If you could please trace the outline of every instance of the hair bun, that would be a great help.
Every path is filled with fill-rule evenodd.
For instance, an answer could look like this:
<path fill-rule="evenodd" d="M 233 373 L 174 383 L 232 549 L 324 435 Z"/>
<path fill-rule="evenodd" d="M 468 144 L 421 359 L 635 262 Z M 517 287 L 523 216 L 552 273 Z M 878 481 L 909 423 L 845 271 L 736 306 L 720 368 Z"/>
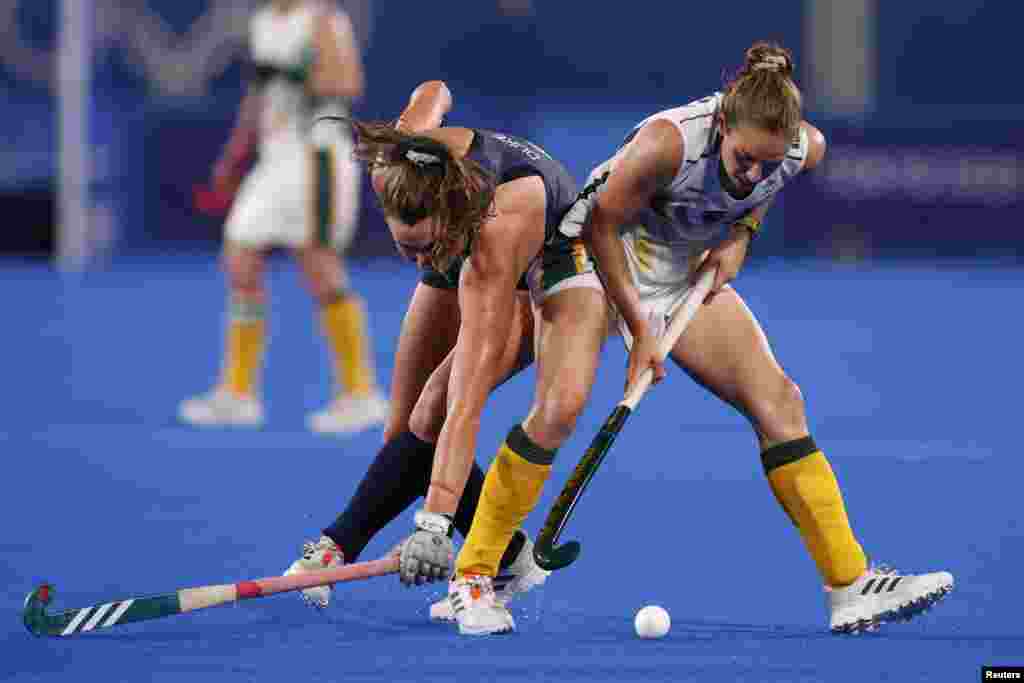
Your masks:
<path fill-rule="evenodd" d="M 744 71 L 748 73 L 763 70 L 776 71 L 790 78 L 793 73 L 793 60 L 790 51 L 774 43 L 759 42 L 746 49 Z"/>

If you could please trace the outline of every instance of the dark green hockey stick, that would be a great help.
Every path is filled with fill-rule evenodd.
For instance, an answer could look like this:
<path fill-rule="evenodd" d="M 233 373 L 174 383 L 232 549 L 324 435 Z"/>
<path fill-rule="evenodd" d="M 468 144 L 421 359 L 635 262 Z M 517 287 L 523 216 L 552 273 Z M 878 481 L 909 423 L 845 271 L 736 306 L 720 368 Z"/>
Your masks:
<path fill-rule="evenodd" d="M 570 541 L 560 546 L 555 546 L 582 495 L 633 411 L 652 383 L 653 372 L 649 367 L 639 377 L 607 419 L 575 468 L 548 514 L 534 547 L 535 562 L 545 570 L 557 570 L 568 566 L 576 560 L 581 550 L 580 542 Z M 716 271 L 705 271 L 674 314 L 662 337 L 659 349 L 661 358 L 666 358 L 707 296 L 713 284 Z"/>

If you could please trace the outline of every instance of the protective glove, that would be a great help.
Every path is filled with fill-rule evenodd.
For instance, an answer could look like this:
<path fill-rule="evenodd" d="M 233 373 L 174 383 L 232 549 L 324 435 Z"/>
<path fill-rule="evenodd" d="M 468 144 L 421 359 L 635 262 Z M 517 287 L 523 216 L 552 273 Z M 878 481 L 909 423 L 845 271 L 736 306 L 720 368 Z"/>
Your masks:
<path fill-rule="evenodd" d="M 454 567 L 454 548 L 451 538 L 453 531 L 452 517 L 446 515 L 419 510 L 415 515 L 416 531 L 401 545 L 399 571 L 400 581 L 407 586 L 420 585 L 450 578 Z"/>

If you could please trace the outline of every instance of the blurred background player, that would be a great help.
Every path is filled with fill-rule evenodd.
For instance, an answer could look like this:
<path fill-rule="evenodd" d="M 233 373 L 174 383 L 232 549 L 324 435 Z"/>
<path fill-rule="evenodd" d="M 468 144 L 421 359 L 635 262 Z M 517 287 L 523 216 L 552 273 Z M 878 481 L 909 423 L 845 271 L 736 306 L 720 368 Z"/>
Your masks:
<path fill-rule="evenodd" d="M 225 226 L 223 265 L 229 278 L 229 306 L 222 373 L 217 386 L 207 394 L 182 401 L 178 416 L 192 425 L 260 426 L 264 419 L 259 383 L 266 338 L 266 297 L 264 273 L 267 250 L 278 246 L 290 249 L 301 267 L 307 287 L 319 306 L 321 327 L 330 347 L 339 394 L 323 409 L 308 416 L 308 427 L 317 432 L 351 433 L 385 422 L 388 406 L 377 387 L 363 301 L 351 288 L 339 253 L 349 245 L 355 232 L 361 177 L 351 154 L 351 139 L 332 130 L 328 136 L 314 129 L 314 120 L 324 114 L 345 112 L 347 102 L 363 94 L 364 78 L 361 58 L 347 14 L 325 0 L 274 0 L 255 12 L 249 24 L 252 78 L 229 141 L 213 170 L 213 185 L 218 193 L 237 193 Z M 239 187 L 242 171 L 258 143 L 260 157 Z"/>

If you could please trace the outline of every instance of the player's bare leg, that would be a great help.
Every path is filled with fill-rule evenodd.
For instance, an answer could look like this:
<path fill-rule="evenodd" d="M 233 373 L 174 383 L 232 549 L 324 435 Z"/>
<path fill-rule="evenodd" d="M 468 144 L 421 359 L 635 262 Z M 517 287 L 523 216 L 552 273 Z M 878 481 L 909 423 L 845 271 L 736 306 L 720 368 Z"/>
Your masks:
<path fill-rule="evenodd" d="M 260 249 L 229 243 L 224 250 L 222 264 L 228 278 L 230 291 L 221 376 L 216 386 L 206 394 L 184 400 L 179 407 L 179 419 L 191 424 L 209 426 L 260 426 L 263 422 L 263 410 L 258 390 L 259 377 L 265 344 L 265 313 L 264 254 Z"/>
<path fill-rule="evenodd" d="M 809 434 L 801 391 L 777 363 L 761 327 L 739 295 L 730 288 L 718 294 L 710 305 L 702 307 L 673 352 L 673 357 L 694 378 L 749 419 L 761 442 L 761 459 L 773 493 L 798 530 L 828 589 L 832 631 L 853 632 L 876 627 L 879 622 L 907 618 L 931 606 L 952 588 L 954 578 L 946 572 L 904 577 L 887 570 L 869 568 L 868 559 L 850 526 L 839 485 L 827 459 Z"/>
<path fill-rule="evenodd" d="M 602 291 L 587 287 L 573 287 L 551 295 L 535 312 L 536 327 L 537 384 L 534 402 L 526 419 L 512 429 L 490 467 L 470 534 L 458 557 L 455 577 L 449 590 L 461 634 L 485 635 L 515 630 L 512 615 L 497 598 L 493 586 L 502 554 L 512 536 L 535 505 L 548 478 L 557 449 L 571 434 L 590 393 L 608 327 L 606 303 Z"/>
<path fill-rule="evenodd" d="M 516 529 L 512 537 L 506 545 L 499 561 L 499 573 L 493 585 L 496 600 L 503 605 L 544 582 L 548 573 L 537 567 L 532 554 L 533 542 L 523 529 Z M 454 354 L 450 353 L 432 375 L 424 387 L 409 421 L 409 430 L 424 442 L 435 444 L 443 426 L 447 411 L 447 392 Z M 528 296 L 521 292 L 517 297 L 513 329 L 518 330 L 519 344 L 508 344 L 501 362 L 501 383 L 515 375 L 533 361 L 534 352 L 533 316 Z M 455 526 L 465 537 L 470 530 L 483 482 L 482 473 L 475 464 L 456 513 Z M 429 611 L 430 619 L 438 621 L 454 621 L 454 609 L 449 595 L 432 604 Z"/>
<path fill-rule="evenodd" d="M 390 390 L 391 411 L 384 433 L 384 441 L 388 442 L 410 429 L 409 419 L 430 376 L 448 355 L 456 343 L 461 318 L 456 290 L 438 288 L 420 283 L 416 287 L 403 320 L 396 350 Z M 420 438 L 426 440 L 437 439 L 422 428 L 411 430 Z"/>
<path fill-rule="evenodd" d="M 420 284 L 417 288 L 404 320 L 392 384 L 393 412 L 385 434 L 386 442 L 344 511 L 319 540 L 305 543 L 301 557 L 292 564 L 287 573 L 317 569 L 330 564 L 355 560 L 372 537 L 426 491 L 433 459 L 434 444 L 445 420 L 448 380 L 451 369 L 451 351 L 456 339 L 459 322 L 457 297 L 454 290 L 444 290 Z M 508 345 L 506 357 L 501 361 L 508 378 L 532 363 L 532 316 L 526 294 L 518 296 L 513 328 L 519 330 L 520 343 Z M 506 549 L 502 562 L 506 578 L 500 594 L 505 601 L 530 587 L 521 570 L 532 546 L 524 533 Z M 483 483 L 483 472 L 475 465 L 455 517 L 455 526 L 465 536 L 468 532 Z M 325 587 L 307 590 L 305 597 L 310 604 L 324 608 L 330 601 L 330 589 Z M 431 618 L 441 620 L 451 619 L 451 607 L 445 599 L 430 607 Z M 436 358 L 444 350 L 447 357 Z"/>

